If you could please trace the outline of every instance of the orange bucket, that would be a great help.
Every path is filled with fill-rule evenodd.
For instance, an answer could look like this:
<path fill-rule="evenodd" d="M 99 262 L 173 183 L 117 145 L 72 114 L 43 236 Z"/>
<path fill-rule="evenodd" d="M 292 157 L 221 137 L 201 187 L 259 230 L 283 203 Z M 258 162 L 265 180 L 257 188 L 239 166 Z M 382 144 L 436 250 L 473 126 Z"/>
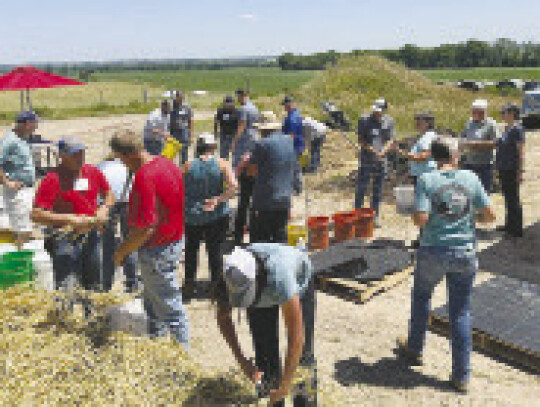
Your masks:
<path fill-rule="evenodd" d="M 329 248 L 329 217 L 308 217 L 308 227 L 309 249 L 312 250 L 321 250 Z"/>
<path fill-rule="evenodd" d="M 357 216 L 355 210 L 350 212 L 338 212 L 333 215 L 334 223 L 334 239 L 336 243 L 337 243 L 353 239 L 355 238 L 355 229 Z"/>
<path fill-rule="evenodd" d="M 375 215 L 375 211 L 369 208 L 362 208 L 356 210 L 356 237 L 358 238 L 369 239 L 373 237 L 374 223 Z"/>

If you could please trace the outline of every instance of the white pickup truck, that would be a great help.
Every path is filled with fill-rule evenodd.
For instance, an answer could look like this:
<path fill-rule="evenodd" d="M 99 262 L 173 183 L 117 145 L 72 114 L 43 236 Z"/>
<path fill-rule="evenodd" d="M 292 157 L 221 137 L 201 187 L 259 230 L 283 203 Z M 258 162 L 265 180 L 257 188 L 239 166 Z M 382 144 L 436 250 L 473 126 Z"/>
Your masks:
<path fill-rule="evenodd" d="M 534 90 L 532 91 L 528 91 L 523 94 L 521 113 L 522 121 L 524 127 L 528 129 L 529 128 L 536 128 L 540 127 L 540 90 Z"/>

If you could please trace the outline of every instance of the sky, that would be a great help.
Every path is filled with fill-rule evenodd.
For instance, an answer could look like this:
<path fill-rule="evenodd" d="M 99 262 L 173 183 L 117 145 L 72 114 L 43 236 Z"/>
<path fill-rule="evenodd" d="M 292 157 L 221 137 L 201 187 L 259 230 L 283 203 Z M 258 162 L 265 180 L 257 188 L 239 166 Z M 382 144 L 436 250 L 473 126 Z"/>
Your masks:
<path fill-rule="evenodd" d="M 520 41 L 539 41 L 540 27 L 540 1 L 533 1 L 518 9 L 512 9 L 511 2 L 500 0 L 456 0 L 452 1 L 420 0 L 201 0 L 194 1 L 176 0 L 85 0 L 28 0 L 22 1 L 0 0 L 0 64 L 20 64 L 34 62 L 102 61 L 123 59 L 186 58 L 211 58 L 278 55 L 285 52 L 308 53 L 333 49 L 337 50 L 397 48 L 407 43 L 428 46 L 464 41 L 471 38 L 489 41 L 504 37 Z"/>

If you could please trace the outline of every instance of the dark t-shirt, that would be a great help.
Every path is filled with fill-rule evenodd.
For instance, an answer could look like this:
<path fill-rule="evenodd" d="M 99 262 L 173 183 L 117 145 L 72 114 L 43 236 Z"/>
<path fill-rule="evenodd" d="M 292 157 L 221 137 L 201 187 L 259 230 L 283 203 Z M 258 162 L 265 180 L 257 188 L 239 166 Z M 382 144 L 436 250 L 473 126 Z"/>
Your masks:
<path fill-rule="evenodd" d="M 258 166 L 258 173 L 254 184 L 252 205 L 254 210 L 262 211 L 267 210 L 288 209 L 290 206 L 293 187 L 294 169 L 296 158 L 293 139 L 287 135 L 279 133 L 274 133 L 268 137 L 256 142 L 250 162 Z"/>
<path fill-rule="evenodd" d="M 523 127 L 517 125 L 505 130 L 501 137 L 497 141 L 496 165 L 499 170 L 517 170 L 519 162 L 519 158 L 518 145 L 525 141 L 525 135 Z"/>
<path fill-rule="evenodd" d="M 220 135 L 234 136 L 237 131 L 239 120 L 239 112 L 237 108 L 228 109 L 221 107 L 217 111 L 216 115 L 216 119 L 219 124 L 220 128 Z"/>

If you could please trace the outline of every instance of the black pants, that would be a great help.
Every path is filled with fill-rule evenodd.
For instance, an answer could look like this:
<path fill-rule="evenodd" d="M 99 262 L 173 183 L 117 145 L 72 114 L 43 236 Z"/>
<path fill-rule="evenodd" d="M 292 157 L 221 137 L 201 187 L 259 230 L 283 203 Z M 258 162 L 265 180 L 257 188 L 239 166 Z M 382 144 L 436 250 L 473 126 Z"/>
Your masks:
<path fill-rule="evenodd" d="M 505 198 L 506 216 L 505 226 L 508 233 L 513 236 L 522 236 L 523 232 L 523 215 L 519 192 L 520 186 L 517 179 L 518 175 L 517 170 L 501 170 L 499 173 L 501 184 L 502 192 Z"/>
<path fill-rule="evenodd" d="M 274 243 L 287 243 L 287 226 L 289 214 L 289 209 L 278 209 L 280 210 L 258 211 L 252 211 L 250 222 L 250 234 L 251 242 Z"/>
<path fill-rule="evenodd" d="M 256 365 L 264 374 L 267 386 L 271 389 L 275 389 L 279 387 L 281 376 L 281 364 L 279 352 L 279 331 L 278 326 L 279 306 L 265 308 L 250 308 L 247 312 L 250 331 L 252 335 Z M 300 361 L 300 366 L 311 369 L 311 374 L 309 387 L 316 391 L 317 385 L 316 360 L 314 354 L 314 331 L 316 303 L 314 283 L 313 279 L 300 299 L 301 303 L 305 342 Z M 297 395 L 293 395 L 293 403 L 294 407 L 317 406 L 317 393 L 301 388 Z M 274 407 L 284 407 L 284 402 L 274 403 Z"/>
<path fill-rule="evenodd" d="M 194 282 L 196 277 L 198 261 L 198 253 L 202 241 L 205 242 L 211 276 L 212 283 L 216 283 L 221 274 L 222 264 L 221 248 L 222 244 L 225 240 L 229 222 L 229 216 L 223 216 L 217 220 L 204 225 L 185 225 L 186 237 L 185 260 L 185 278 L 186 282 Z"/>
<path fill-rule="evenodd" d="M 246 176 L 243 172 L 239 177 L 240 191 L 240 197 L 235 221 L 234 240 L 236 245 L 240 245 L 243 241 L 244 231 L 246 225 L 248 212 L 252 195 L 254 182 L 254 177 Z"/>

